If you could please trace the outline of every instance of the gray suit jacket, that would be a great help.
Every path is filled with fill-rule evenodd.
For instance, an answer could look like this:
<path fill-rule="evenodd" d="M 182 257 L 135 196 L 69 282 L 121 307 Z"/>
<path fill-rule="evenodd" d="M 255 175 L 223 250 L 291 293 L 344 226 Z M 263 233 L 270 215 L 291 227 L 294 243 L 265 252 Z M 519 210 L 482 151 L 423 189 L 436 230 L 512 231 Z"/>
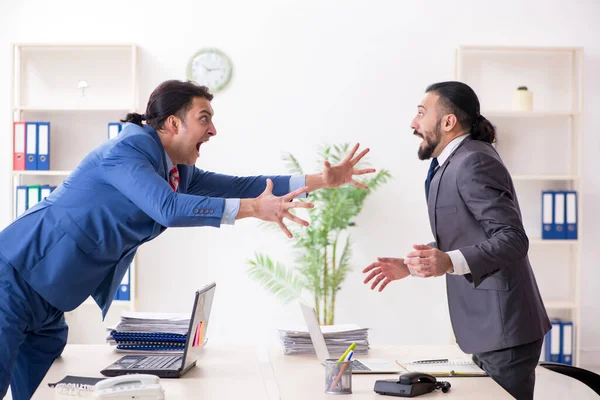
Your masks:
<path fill-rule="evenodd" d="M 439 169 L 431 182 L 428 206 L 431 227 L 438 248 L 443 251 L 460 250 L 468 263 L 471 273 L 466 275 L 447 275 L 447 292 L 452 325 L 459 346 L 465 353 L 478 353 L 526 344 L 542 338 L 551 326 L 527 255 L 529 243 L 523 227 L 519 206 L 512 180 L 500 157 L 492 145 L 467 137 Z"/>

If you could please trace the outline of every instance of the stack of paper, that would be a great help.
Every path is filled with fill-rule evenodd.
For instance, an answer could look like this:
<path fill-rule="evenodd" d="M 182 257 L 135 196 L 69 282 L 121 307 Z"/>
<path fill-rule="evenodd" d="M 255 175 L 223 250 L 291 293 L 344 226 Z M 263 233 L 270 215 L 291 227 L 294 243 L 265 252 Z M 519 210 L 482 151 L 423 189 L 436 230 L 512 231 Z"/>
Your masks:
<path fill-rule="evenodd" d="M 116 347 L 116 351 L 122 352 L 149 353 L 155 354 L 158 353 L 182 353 L 186 342 L 187 335 L 189 328 L 190 318 L 190 314 L 175 314 L 132 312 L 123 312 L 119 323 L 115 326 L 108 329 L 111 332 L 107 338 L 107 342 Z"/>
<path fill-rule="evenodd" d="M 321 331 L 324 337 L 327 348 L 331 356 L 338 356 L 344 353 L 351 343 L 356 343 L 355 354 L 367 354 L 369 349 L 368 334 L 368 328 L 363 328 L 354 324 L 347 324 L 343 325 L 339 325 L 321 326 Z M 315 352 L 310 335 L 306 326 L 301 328 L 285 329 L 279 329 L 280 339 L 283 346 L 284 354 L 315 354 Z"/>

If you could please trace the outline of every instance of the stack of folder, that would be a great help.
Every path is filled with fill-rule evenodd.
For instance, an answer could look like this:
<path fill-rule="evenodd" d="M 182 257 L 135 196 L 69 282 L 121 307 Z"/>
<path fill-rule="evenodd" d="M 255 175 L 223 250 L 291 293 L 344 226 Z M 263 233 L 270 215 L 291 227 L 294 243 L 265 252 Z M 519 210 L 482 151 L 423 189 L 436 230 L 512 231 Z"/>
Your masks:
<path fill-rule="evenodd" d="M 328 351 L 332 355 L 338 355 L 343 354 L 352 342 L 356 343 L 355 354 L 367 354 L 369 349 L 368 334 L 368 328 L 363 328 L 354 324 L 339 325 L 320 326 L 323 334 Z M 280 340 L 283 346 L 284 354 L 316 354 L 307 327 L 294 329 L 279 329 Z"/>
<path fill-rule="evenodd" d="M 31 208 L 44 199 L 56 188 L 56 186 L 44 185 L 37 185 L 25 186 L 21 185 L 16 187 L 15 196 L 15 208 L 16 217 L 20 216 L 27 210 Z"/>
<path fill-rule="evenodd" d="M 551 321 L 552 328 L 546 335 L 544 339 L 544 350 L 543 357 L 544 361 L 559 363 L 573 366 L 574 332 L 573 321 L 560 320 L 556 319 Z"/>
<path fill-rule="evenodd" d="M 577 192 L 573 191 L 542 191 L 542 239 L 557 240 L 577 240 L 578 224 Z"/>
<path fill-rule="evenodd" d="M 115 347 L 117 352 L 126 352 L 151 354 L 164 353 L 174 354 L 183 352 L 185 346 L 190 320 L 190 314 L 167 314 L 136 312 L 123 312 L 120 321 L 115 327 L 109 328 L 110 333 L 106 342 Z"/>
<path fill-rule="evenodd" d="M 16 121 L 13 125 L 13 133 L 14 137 L 13 144 L 13 170 L 17 171 L 22 170 L 50 170 L 50 122 Z"/>

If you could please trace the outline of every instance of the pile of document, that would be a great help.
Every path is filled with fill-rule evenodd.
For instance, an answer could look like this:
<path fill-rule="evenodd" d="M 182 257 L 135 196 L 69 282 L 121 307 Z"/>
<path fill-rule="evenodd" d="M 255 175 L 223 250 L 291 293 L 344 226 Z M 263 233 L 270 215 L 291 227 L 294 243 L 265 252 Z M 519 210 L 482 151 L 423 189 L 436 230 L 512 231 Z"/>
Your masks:
<path fill-rule="evenodd" d="M 338 356 L 344 353 L 351 343 L 356 343 L 355 354 L 367 354 L 369 349 L 368 334 L 368 328 L 363 328 L 354 324 L 339 325 L 321 326 L 320 328 L 328 350 L 331 356 Z M 280 340 L 283 346 L 284 354 L 315 354 L 315 352 L 311 338 L 307 327 L 293 329 L 279 329 Z"/>
<path fill-rule="evenodd" d="M 116 351 L 123 352 L 146 353 L 167 353 L 171 354 L 178 353 L 183 353 L 189 328 L 190 320 L 190 314 L 172 314 L 156 313 L 134 312 L 123 312 L 119 323 L 115 326 L 108 329 L 110 333 L 106 341 L 113 346 L 116 346 Z"/>

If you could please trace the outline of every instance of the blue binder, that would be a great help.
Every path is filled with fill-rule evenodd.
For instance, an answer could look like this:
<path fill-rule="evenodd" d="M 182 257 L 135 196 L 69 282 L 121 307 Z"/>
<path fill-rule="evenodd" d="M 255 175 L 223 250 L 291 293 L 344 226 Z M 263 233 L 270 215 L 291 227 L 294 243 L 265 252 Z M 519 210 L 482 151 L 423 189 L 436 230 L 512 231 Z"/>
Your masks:
<path fill-rule="evenodd" d="M 40 201 L 44 200 L 45 198 L 49 196 L 53 189 L 53 187 L 49 185 L 42 185 L 40 188 Z"/>
<path fill-rule="evenodd" d="M 553 227 L 554 219 L 554 196 L 553 192 L 549 191 L 542 191 L 542 239 L 554 239 L 554 231 Z"/>
<path fill-rule="evenodd" d="M 554 208 L 553 239 L 566 239 L 566 228 L 565 215 L 566 193 L 563 191 L 554 192 Z"/>
<path fill-rule="evenodd" d="M 561 322 L 556 320 L 551 322 L 552 328 L 546 335 L 545 340 L 545 355 L 546 361 L 559 363 L 561 360 L 562 351 L 561 328 Z"/>
<path fill-rule="evenodd" d="M 25 170 L 37 170 L 37 124 L 34 122 L 26 122 L 26 153 Z"/>
<path fill-rule="evenodd" d="M 117 300 L 129 301 L 130 299 L 130 268 L 128 268 L 123 278 L 118 290 L 117 296 Z"/>
<path fill-rule="evenodd" d="M 567 191 L 566 194 L 565 210 L 566 220 L 566 238 L 572 240 L 576 240 L 578 236 L 577 234 L 578 230 L 577 226 L 578 220 L 577 192 L 573 191 Z"/>
<path fill-rule="evenodd" d="M 17 219 L 20 216 L 27 210 L 28 196 L 28 186 L 17 186 L 15 193 L 15 215 Z"/>
<path fill-rule="evenodd" d="M 50 170 L 50 122 L 37 122 L 37 170 Z"/>
<path fill-rule="evenodd" d="M 117 136 L 122 129 L 122 124 L 117 122 L 112 122 L 108 123 L 108 139 L 112 139 Z"/>
<path fill-rule="evenodd" d="M 561 324 L 561 358 L 559 362 L 565 364 L 569 365 L 573 365 L 573 340 L 574 336 L 573 323 L 570 321 L 562 321 Z"/>

